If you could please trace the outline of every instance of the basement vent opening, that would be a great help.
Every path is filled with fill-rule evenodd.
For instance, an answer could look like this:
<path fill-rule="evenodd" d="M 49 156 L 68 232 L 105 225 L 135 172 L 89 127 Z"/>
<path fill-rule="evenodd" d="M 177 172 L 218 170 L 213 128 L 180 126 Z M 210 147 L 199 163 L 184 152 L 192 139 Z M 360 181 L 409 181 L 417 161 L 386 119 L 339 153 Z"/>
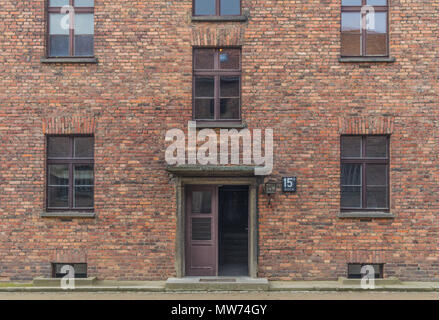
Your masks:
<path fill-rule="evenodd" d="M 348 264 L 348 278 L 351 279 L 360 279 L 365 276 L 364 272 L 362 275 L 361 270 L 363 266 L 369 266 L 373 267 L 374 271 L 374 278 L 376 279 L 383 278 L 383 268 L 384 264 L 378 264 L 358 263 L 352 263 Z"/>
<path fill-rule="evenodd" d="M 52 277 L 57 278 L 62 278 L 66 276 L 69 269 L 65 267 L 65 271 L 61 269 L 65 266 L 69 266 L 73 267 L 74 273 L 74 277 L 77 278 L 87 278 L 87 264 L 85 263 L 52 263 Z"/>

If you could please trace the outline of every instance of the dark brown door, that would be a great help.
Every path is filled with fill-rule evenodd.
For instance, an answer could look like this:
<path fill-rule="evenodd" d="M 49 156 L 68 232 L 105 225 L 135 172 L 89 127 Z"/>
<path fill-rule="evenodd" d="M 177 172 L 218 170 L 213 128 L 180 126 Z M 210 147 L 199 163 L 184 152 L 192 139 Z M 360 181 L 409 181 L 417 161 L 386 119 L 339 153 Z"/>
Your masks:
<path fill-rule="evenodd" d="M 217 235 L 218 225 L 217 223 L 218 219 L 218 191 L 216 186 L 191 186 L 187 188 L 186 201 L 186 276 L 216 276 L 218 268 L 218 233 Z"/>

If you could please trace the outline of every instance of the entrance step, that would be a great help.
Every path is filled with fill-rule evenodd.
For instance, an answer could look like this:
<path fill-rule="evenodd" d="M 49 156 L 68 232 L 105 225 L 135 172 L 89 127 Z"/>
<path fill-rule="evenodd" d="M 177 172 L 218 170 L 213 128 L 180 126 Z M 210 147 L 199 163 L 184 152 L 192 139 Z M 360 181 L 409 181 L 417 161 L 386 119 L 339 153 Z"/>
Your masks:
<path fill-rule="evenodd" d="M 173 291 L 264 291 L 269 289 L 269 284 L 267 279 L 263 278 L 237 277 L 185 277 L 183 278 L 169 278 L 166 282 L 166 290 Z"/>

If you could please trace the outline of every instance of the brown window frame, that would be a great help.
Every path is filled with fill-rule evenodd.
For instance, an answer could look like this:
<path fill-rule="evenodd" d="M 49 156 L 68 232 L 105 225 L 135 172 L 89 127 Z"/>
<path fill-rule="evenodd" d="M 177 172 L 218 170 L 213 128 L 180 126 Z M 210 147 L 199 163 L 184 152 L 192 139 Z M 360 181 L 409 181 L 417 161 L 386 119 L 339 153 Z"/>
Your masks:
<path fill-rule="evenodd" d="M 84 58 L 94 58 L 94 46 L 93 49 L 93 55 L 89 56 L 82 56 L 74 55 L 74 39 L 75 35 L 74 32 L 74 28 L 69 28 L 69 56 L 54 56 L 50 55 L 50 14 L 55 13 L 61 14 L 62 7 L 50 7 L 50 0 L 46 0 L 46 22 L 47 20 L 46 27 L 46 56 L 50 58 L 79 58 L 77 59 Z M 75 13 L 92 13 L 94 16 L 94 7 L 74 7 L 74 0 L 69 0 L 69 6 L 73 7 Z M 95 33 L 93 33 L 93 40 L 95 36 Z"/>
<path fill-rule="evenodd" d="M 193 70 L 192 101 L 192 118 L 194 121 L 207 123 L 209 122 L 216 123 L 221 122 L 234 123 L 238 123 L 242 122 L 242 52 L 241 47 L 193 47 Z M 239 76 L 239 118 L 235 119 L 220 119 L 220 76 Z M 195 79 L 199 76 L 205 76 L 214 77 L 214 119 L 195 119 L 195 87 L 196 86 Z M 195 51 L 202 49 L 215 49 L 214 64 L 214 69 L 195 69 Z M 239 50 L 239 69 L 220 69 L 220 59 L 219 54 L 221 49 L 234 49 Z"/>
<path fill-rule="evenodd" d="M 340 169 L 340 210 L 343 212 L 353 212 L 357 211 L 366 212 L 390 212 L 390 135 L 342 135 L 340 138 L 340 150 L 341 152 L 342 144 L 341 139 L 344 137 L 362 137 L 361 143 L 362 155 L 361 157 L 349 157 L 343 158 L 340 151 L 340 158 L 341 164 L 361 164 L 361 207 L 341 207 L 342 188 L 343 186 L 341 181 L 342 177 L 341 166 Z M 367 207 L 367 190 L 366 167 L 369 164 L 383 164 L 387 166 L 386 187 L 387 193 L 386 200 L 387 200 L 385 208 L 379 208 Z M 387 153 L 386 158 L 378 158 L 366 157 L 366 139 L 371 136 L 380 137 L 386 137 L 386 145 Z"/>
<path fill-rule="evenodd" d="M 367 50 L 366 45 L 366 37 L 367 29 L 361 27 L 361 55 L 354 55 L 356 56 L 349 55 L 345 55 L 341 54 L 342 57 L 388 57 L 389 55 L 389 4 L 390 0 L 387 0 L 385 6 L 377 6 L 367 5 L 369 6 L 374 8 L 375 12 L 387 12 L 386 27 L 386 55 L 366 55 Z M 341 12 L 361 12 L 361 8 L 367 4 L 367 0 L 361 0 L 363 5 L 357 6 L 341 6 Z M 342 37 L 342 15 L 340 15 L 340 34 Z M 363 18 L 366 13 L 361 14 L 361 18 L 363 21 Z"/>
<path fill-rule="evenodd" d="M 233 17 L 234 16 L 238 16 L 242 15 L 242 0 L 239 0 L 239 4 L 240 10 L 239 14 L 231 15 L 221 15 L 221 0 L 215 0 L 215 14 L 213 15 L 197 15 L 195 12 L 195 1 L 197 0 L 192 0 L 192 15 L 195 16 L 199 16 L 218 17 L 222 17 L 229 16 Z"/>
<path fill-rule="evenodd" d="M 73 193 L 74 185 L 73 166 L 77 164 L 83 164 L 92 165 L 94 171 L 94 149 L 93 152 L 93 157 L 84 157 L 78 158 L 74 157 L 74 139 L 87 137 L 94 138 L 94 135 L 47 135 L 46 138 L 46 212 L 61 212 L 65 211 L 86 212 L 93 212 L 95 207 L 73 207 Z M 49 207 L 49 165 L 55 164 L 63 164 L 69 166 L 69 173 L 68 196 L 68 207 Z M 48 142 L 50 137 L 65 137 L 69 138 L 70 157 L 55 157 L 53 158 L 49 157 L 49 144 Z M 94 173 L 93 175 L 93 199 L 94 197 L 95 188 L 95 184 Z"/>

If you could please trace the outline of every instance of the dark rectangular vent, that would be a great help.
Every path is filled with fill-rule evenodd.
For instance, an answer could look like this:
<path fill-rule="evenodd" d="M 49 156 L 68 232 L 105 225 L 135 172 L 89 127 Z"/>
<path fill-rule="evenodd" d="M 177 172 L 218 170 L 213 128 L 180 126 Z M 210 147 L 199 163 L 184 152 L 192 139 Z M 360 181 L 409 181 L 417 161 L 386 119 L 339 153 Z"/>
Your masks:
<path fill-rule="evenodd" d="M 55 278 L 62 278 L 66 276 L 67 275 L 67 271 L 62 272 L 62 268 L 67 265 L 73 267 L 74 271 L 74 277 L 77 278 L 87 278 L 87 264 L 85 263 L 53 263 L 52 266 L 52 276 Z"/>
<path fill-rule="evenodd" d="M 348 278 L 351 279 L 360 279 L 366 275 L 362 274 L 361 271 L 362 267 L 367 265 L 372 266 L 374 270 L 374 274 L 376 279 L 383 278 L 383 264 L 378 264 L 358 263 L 352 263 L 348 264 Z"/>

